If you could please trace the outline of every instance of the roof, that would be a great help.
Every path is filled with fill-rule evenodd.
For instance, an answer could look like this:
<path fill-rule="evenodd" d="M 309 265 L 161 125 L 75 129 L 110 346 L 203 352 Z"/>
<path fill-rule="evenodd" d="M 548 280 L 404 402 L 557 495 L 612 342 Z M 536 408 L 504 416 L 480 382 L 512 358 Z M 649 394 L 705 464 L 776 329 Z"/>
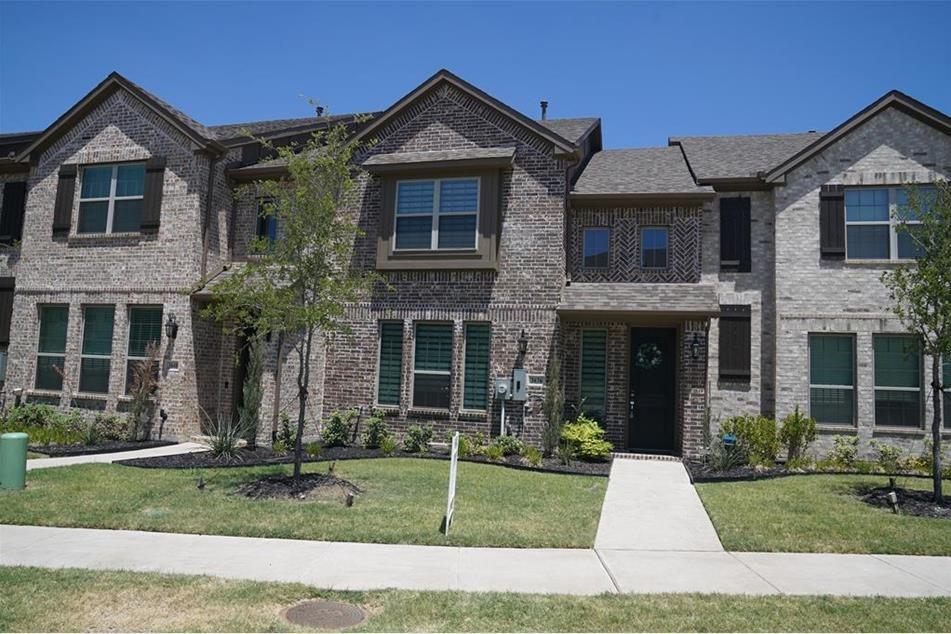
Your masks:
<path fill-rule="evenodd" d="M 716 136 L 694 136 L 672 137 L 669 140 L 670 145 L 678 145 L 682 147 L 690 168 L 699 182 L 722 179 L 750 178 L 769 170 L 822 137 L 822 133 L 812 131 L 802 133 L 750 135 Z"/>
<path fill-rule="evenodd" d="M 476 147 L 463 149 L 379 154 L 370 157 L 364 161 L 363 166 L 372 170 L 409 167 L 420 168 L 425 166 L 450 165 L 471 166 L 490 163 L 501 167 L 510 164 L 514 158 L 515 152 L 515 147 L 487 148 Z"/>
<path fill-rule="evenodd" d="M 562 300 L 557 309 L 560 313 L 623 314 L 632 316 L 640 314 L 663 314 L 683 316 L 702 316 L 719 314 L 719 307 L 715 285 L 708 284 L 622 283 L 572 283 L 563 289 Z"/>
<path fill-rule="evenodd" d="M 683 194 L 692 195 L 712 195 L 712 188 L 705 186 L 697 186 L 678 147 L 662 147 L 603 150 L 594 154 L 576 182 L 571 197 L 578 199 L 590 196 L 657 195 Z"/>
<path fill-rule="evenodd" d="M 535 120 L 537 123 L 575 144 L 579 144 L 584 137 L 601 119 L 595 117 L 550 119 Z"/>
<path fill-rule="evenodd" d="M 246 132 L 250 132 L 251 136 L 272 136 L 284 132 L 302 132 L 312 128 L 328 127 L 338 123 L 347 123 L 363 116 L 372 118 L 379 113 L 348 113 L 344 114 L 316 117 L 316 115 L 302 118 L 281 119 L 224 124 L 209 126 L 209 130 L 221 141 L 247 138 Z"/>

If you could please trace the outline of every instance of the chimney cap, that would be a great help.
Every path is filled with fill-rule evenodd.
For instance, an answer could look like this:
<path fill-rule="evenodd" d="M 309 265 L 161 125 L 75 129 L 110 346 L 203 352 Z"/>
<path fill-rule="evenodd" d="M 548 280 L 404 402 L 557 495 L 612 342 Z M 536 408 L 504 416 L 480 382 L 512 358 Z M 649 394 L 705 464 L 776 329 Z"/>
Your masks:
<path fill-rule="evenodd" d="M 540 100 L 541 114 L 541 119 L 544 120 L 547 118 L 547 110 L 550 103 L 546 100 Z"/>

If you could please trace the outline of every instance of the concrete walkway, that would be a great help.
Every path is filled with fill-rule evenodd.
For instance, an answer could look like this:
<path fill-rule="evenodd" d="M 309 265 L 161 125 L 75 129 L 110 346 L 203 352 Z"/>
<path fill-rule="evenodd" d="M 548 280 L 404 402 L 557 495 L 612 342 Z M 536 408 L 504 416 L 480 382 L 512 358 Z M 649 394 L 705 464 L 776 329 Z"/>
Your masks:
<path fill-rule="evenodd" d="M 361 590 L 382 589 L 482 591 L 559 594 L 694 592 L 706 593 L 922 597 L 951 595 L 951 557 L 682 551 L 669 552 L 622 550 L 470 548 L 329 542 L 124 531 L 0 525 L 0 565 L 121 570 L 204 575 L 247 580 L 300 582 L 324 588 Z"/>
<path fill-rule="evenodd" d="M 41 469 L 91 463 L 110 463 L 120 460 L 180 454 L 207 451 L 208 447 L 199 443 L 186 442 L 177 444 L 138 450 L 99 454 L 33 459 L 27 460 L 27 470 Z"/>

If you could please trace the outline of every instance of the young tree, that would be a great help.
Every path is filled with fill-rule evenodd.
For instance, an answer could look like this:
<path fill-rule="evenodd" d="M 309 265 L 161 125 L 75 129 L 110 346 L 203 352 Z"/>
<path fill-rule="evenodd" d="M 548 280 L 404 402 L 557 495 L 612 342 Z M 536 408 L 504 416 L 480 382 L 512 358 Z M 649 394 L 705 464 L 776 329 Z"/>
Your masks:
<path fill-rule="evenodd" d="M 242 389 L 242 404 L 238 409 L 239 426 L 245 433 L 249 447 L 255 447 L 256 444 L 263 393 L 263 388 L 261 384 L 264 368 L 267 343 L 263 337 L 254 333 L 244 342 L 247 347 L 247 357 L 246 372 Z"/>
<path fill-rule="evenodd" d="M 203 313 L 222 323 L 227 330 L 235 334 L 249 328 L 260 334 L 275 333 L 282 348 L 288 346 L 298 360 L 297 377 L 298 416 L 294 452 L 294 481 L 299 484 L 303 454 L 302 444 L 312 371 L 312 355 L 318 338 L 332 332 L 348 332 L 344 319 L 346 305 L 362 297 L 378 277 L 372 272 L 353 267 L 351 261 L 355 239 L 363 233 L 352 219 L 340 211 L 354 197 L 357 169 L 351 161 L 358 147 L 345 126 L 339 125 L 324 132 L 318 132 L 302 146 L 273 148 L 279 161 L 286 164 L 286 175 L 283 179 L 255 182 L 252 187 L 264 202 L 261 216 L 277 218 L 279 237 L 273 243 L 262 237 L 251 246 L 258 254 L 214 288 L 212 300 Z"/>
<path fill-rule="evenodd" d="M 941 365 L 943 359 L 951 359 L 951 185 L 946 181 L 940 181 L 933 192 L 912 186 L 907 188 L 908 205 L 896 210 L 897 229 L 901 236 L 908 236 L 919 255 L 914 262 L 900 265 L 882 275 L 882 279 L 889 291 L 893 304 L 892 309 L 909 332 L 917 336 L 924 352 L 932 358 L 932 379 L 933 417 L 932 421 L 933 493 L 935 502 L 942 502 L 941 428 L 942 424 L 941 401 L 943 391 Z"/>

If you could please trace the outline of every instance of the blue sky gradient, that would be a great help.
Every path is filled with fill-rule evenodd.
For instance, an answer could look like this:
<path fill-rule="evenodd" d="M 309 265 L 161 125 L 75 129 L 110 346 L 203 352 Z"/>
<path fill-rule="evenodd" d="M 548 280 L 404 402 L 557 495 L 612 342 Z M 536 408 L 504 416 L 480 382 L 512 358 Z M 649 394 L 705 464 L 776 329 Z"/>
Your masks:
<path fill-rule="evenodd" d="M 894 87 L 946 113 L 951 113 L 951 3 L 672 3 L 542 2 L 520 3 L 168 3 L 0 2 L 0 133 L 43 129 L 114 69 L 206 124 L 304 116 L 311 112 L 304 96 L 316 98 L 334 113 L 382 110 L 443 66 L 524 113 L 537 118 L 539 99 L 549 99 L 551 117 L 601 116 L 606 148 L 662 145 L 675 135 L 788 132 L 830 128 Z"/>

